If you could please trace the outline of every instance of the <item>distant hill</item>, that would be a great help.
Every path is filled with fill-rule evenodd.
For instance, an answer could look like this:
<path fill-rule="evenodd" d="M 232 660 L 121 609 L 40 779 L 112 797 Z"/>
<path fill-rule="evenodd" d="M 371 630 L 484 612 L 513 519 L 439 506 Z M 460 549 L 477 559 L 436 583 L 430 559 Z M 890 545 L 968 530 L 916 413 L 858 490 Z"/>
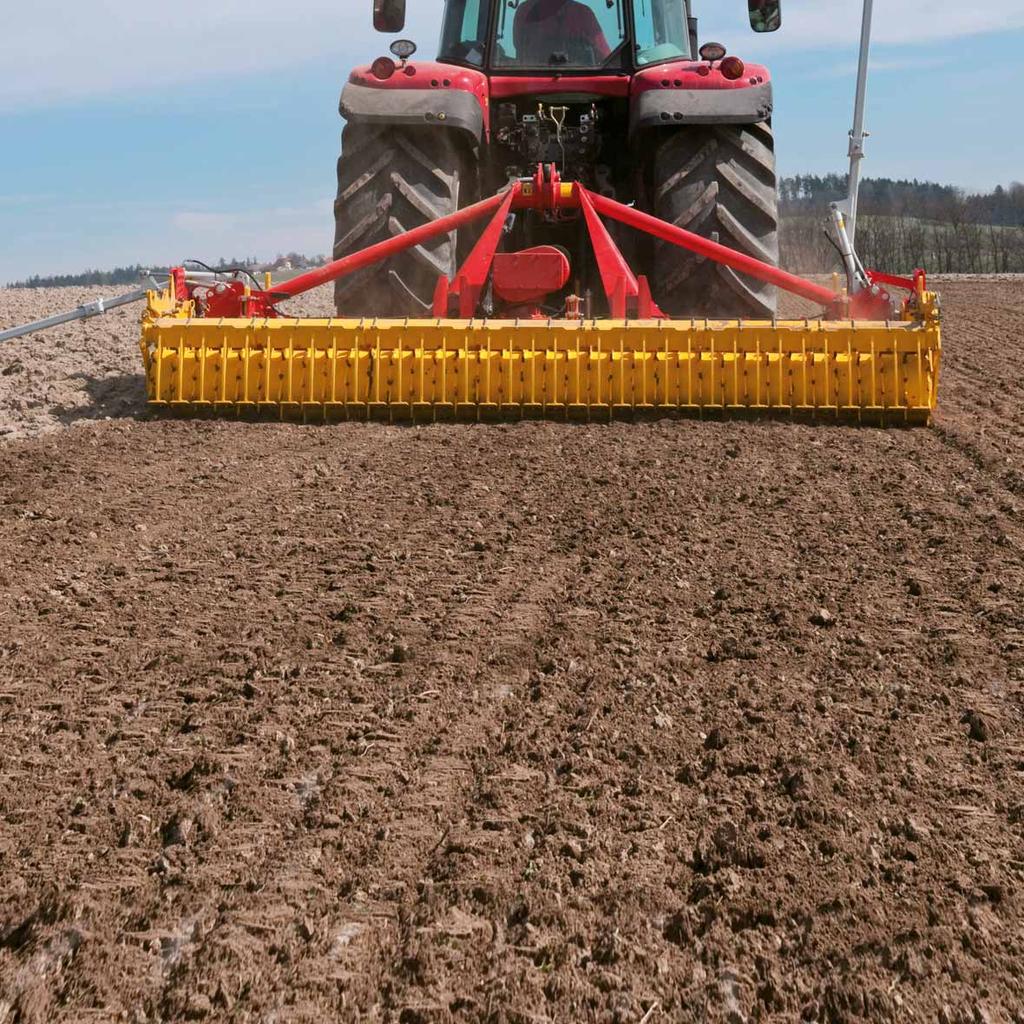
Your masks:
<path fill-rule="evenodd" d="M 971 194 L 955 187 L 928 182 L 871 178 L 864 180 L 859 207 L 857 247 L 865 265 L 904 273 L 920 266 L 934 273 L 1024 273 L 1024 184 L 1016 183 L 982 194 Z M 823 176 L 799 175 L 780 181 L 782 265 L 797 273 L 827 272 L 838 267 L 837 255 L 824 234 L 824 219 L 829 203 L 846 197 L 847 175 L 836 174 Z"/>
<path fill-rule="evenodd" d="M 970 222 L 1013 227 L 1024 226 L 1024 184 L 1014 182 L 1007 188 L 999 186 L 989 194 L 969 194 L 958 187 L 914 180 L 897 180 L 885 178 L 867 178 L 862 182 L 859 209 L 867 215 L 890 216 L 909 216 L 929 220 L 943 220 L 956 209 Z M 781 179 L 779 187 L 783 214 L 814 212 L 825 209 L 829 203 L 846 198 L 847 174 L 831 174 L 826 176 L 800 175 Z"/>
<path fill-rule="evenodd" d="M 25 289 L 60 287 L 105 286 L 132 286 L 151 275 L 159 278 L 169 273 L 169 267 L 148 267 L 138 264 L 133 266 L 119 267 L 109 270 L 87 270 L 77 274 L 34 276 L 22 281 L 10 283 L 7 287 Z M 327 261 L 325 256 L 308 256 L 290 252 L 269 263 L 262 262 L 252 258 L 226 260 L 222 259 L 210 265 L 215 271 L 242 266 L 253 273 L 273 272 L 277 278 L 286 277 L 291 273 L 322 265 Z"/>
<path fill-rule="evenodd" d="M 868 178 L 862 182 L 857 247 L 866 265 L 904 272 L 919 266 L 940 273 L 1024 273 L 1024 184 L 1016 182 L 984 194 L 972 194 L 953 186 L 915 180 Z M 797 175 L 780 179 L 782 265 L 798 273 L 823 273 L 837 268 L 836 254 L 823 233 L 829 203 L 845 198 L 847 182 L 846 174 Z M 8 285 L 15 288 L 90 286 L 132 286 L 151 273 L 162 277 L 169 269 L 136 265 L 104 271 L 91 269 L 75 275 L 36 276 Z M 324 265 L 328 258 L 289 253 L 268 264 L 253 259 L 219 260 L 214 269 L 242 266 L 256 274 L 271 270 L 279 280 L 311 267 Z"/>
<path fill-rule="evenodd" d="M 161 275 L 168 272 L 168 268 L 145 268 L 140 265 L 126 267 L 119 267 L 109 271 L 87 270 L 79 274 L 57 275 L 45 277 L 33 276 L 23 281 L 9 283 L 6 287 L 26 289 L 57 287 L 73 287 L 97 285 L 112 286 L 129 286 L 138 284 L 142 278 L 150 274 Z"/>

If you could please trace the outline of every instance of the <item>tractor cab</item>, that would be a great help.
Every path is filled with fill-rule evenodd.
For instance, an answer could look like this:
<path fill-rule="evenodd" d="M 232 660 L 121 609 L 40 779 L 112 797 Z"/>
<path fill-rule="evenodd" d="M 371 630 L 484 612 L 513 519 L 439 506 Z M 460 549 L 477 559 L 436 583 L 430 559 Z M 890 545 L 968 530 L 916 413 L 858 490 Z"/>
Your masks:
<path fill-rule="evenodd" d="M 497 73 L 556 72 L 623 73 L 662 62 L 694 57 L 688 6 L 680 0 L 513 0 L 493 5 L 479 0 L 447 0 L 439 56 L 442 61 L 489 69 Z"/>

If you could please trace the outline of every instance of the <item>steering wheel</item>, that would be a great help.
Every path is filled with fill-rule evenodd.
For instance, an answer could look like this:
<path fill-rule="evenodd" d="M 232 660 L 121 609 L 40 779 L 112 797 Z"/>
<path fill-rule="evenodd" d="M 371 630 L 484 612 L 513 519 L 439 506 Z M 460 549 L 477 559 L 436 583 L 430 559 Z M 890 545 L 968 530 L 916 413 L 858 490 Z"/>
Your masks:
<path fill-rule="evenodd" d="M 553 52 L 548 59 L 548 66 L 555 67 L 573 66 L 586 68 L 595 66 L 599 63 L 597 59 L 597 53 L 593 45 L 583 40 L 573 39 L 569 48 Z"/>
<path fill-rule="evenodd" d="M 457 59 L 461 59 L 468 62 L 482 65 L 485 48 L 484 42 L 478 40 L 465 40 L 458 43 L 453 49 L 452 56 Z M 474 54 L 478 57 L 475 61 L 470 59 Z"/>

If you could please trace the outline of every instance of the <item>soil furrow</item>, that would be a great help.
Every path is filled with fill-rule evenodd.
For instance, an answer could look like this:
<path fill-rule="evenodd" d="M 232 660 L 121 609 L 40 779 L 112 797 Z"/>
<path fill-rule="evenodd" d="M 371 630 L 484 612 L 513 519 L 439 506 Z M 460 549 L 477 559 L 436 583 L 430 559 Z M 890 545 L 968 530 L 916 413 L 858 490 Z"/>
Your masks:
<path fill-rule="evenodd" d="M 9 430 L 0 458 L 0 1021 L 130 1020 L 463 1022 L 708 1020 L 1018 1024 L 1024 993 L 1020 941 L 1024 851 L 1024 549 L 1018 481 L 1024 446 L 1018 409 L 1017 283 L 951 282 L 946 289 L 944 404 L 935 430 L 881 430 L 771 422 L 317 427 L 141 419 L 132 318 L 89 323 L 0 354 L 0 397 Z M 0 319 L 13 319 L 10 293 L 0 293 Z"/>

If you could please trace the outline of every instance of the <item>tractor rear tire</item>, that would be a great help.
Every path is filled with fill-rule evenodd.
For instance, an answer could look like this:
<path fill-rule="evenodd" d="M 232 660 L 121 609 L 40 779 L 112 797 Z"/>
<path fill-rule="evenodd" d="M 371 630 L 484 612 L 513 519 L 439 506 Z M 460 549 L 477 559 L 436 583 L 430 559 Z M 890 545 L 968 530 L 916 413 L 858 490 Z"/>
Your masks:
<path fill-rule="evenodd" d="M 344 129 L 338 169 L 338 194 L 335 204 L 335 260 L 453 213 L 476 200 L 476 175 L 472 171 L 470 146 L 449 129 L 351 125 Z M 453 278 L 460 258 L 456 234 L 451 232 L 335 282 L 335 304 L 339 316 L 396 318 L 429 316 L 439 276 Z"/>
<path fill-rule="evenodd" d="M 731 125 L 673 131 L 659 146 L 653 161 L 652 198 L 656 217 L 777 267 L 779 261 L 777 184 L 773 134 L 770 122 L 750 125 Z M 652 283 L 655 298 L 667 314 L 677 317 L 742 318 L 774 318 L 777 310 L 777 288 L 667 243 L 658 242 L 655 247 Z"/>

